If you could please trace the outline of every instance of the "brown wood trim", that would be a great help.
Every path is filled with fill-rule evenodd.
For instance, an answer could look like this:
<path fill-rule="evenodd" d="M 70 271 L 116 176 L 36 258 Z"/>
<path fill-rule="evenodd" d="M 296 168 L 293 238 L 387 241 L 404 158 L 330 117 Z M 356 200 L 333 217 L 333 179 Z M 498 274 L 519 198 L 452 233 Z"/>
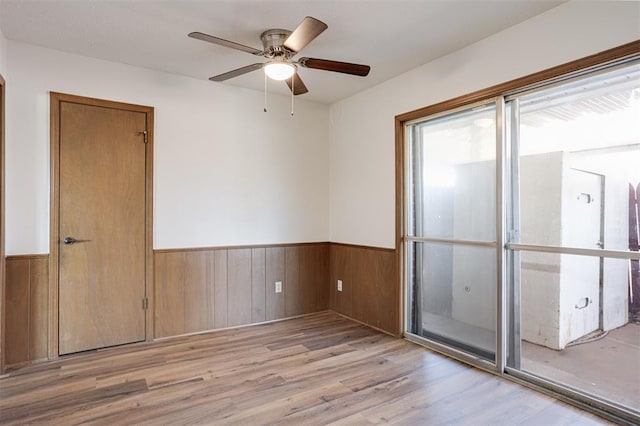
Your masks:
<path fill-rule="evenodd" d="M 510 92 L 555 79 L 559 77 L 633 56 L 640 53 L 640 39 L 632 42 L 573 61 L 503 83 L 484 89 L 412 111 L 396 116 L 396 121 L 405 122 L 467 105 Z"/>
<path fill-rule="evenodd" d="M 154 265 L 153 242 L 153 194 L 154 158 L 154 107 L 142 107 L 134 106 L 143 110 L 146 114 L 146 129 L 147 133 L 146 154 L 146 207 L 145 258 L 146 265 L 145 294 L 147 301 L 147 307 L 145 321 L 145 325 L 146 341 L 152 341 L 154 337 L 155 305 L 154 306 L 155 294 Z M 129 103 L 123 105 L 130 107 Z"/>
<path fill-rule="evenodd" d="M 395 214 L 395 245 L 396 249 L 395 264 L 396 269 L 395 274 L 398 280 L 397 290 L 398 292 L 398 306 L 400 334 L 404 334 L 405 326 L 405 306 L 406 292 L 404 284 L 405 280 L 404 269 L 403 231 L 405 226 L 404 219 L 404 188 L 405 184 L 404 173 L 405 146 L 404 139 L 404 122 L 401 122 L 396 116 L 395 123 L 395 201 L 396 205 Z"/>
<path fill-rule="evenodd" d="M 130 111 L 146 113 L 151 112 L 155 109 L 150 106 L 140 105 L 121 102 L 98 99 L 57 92 L 50 92 L 50 96 L 60 101 L 92 106 L 97 106 L 105 108 L 109 108 Z M 152 132 L 154 129 L 147 129 L 148 132 Z M 153 124 L 153 120 L 149 123 L 147 124 Z"/>
<path fill-rule="evenodd" d="M 404 127 L 406 122 L 414 120 L 441 112 L 457 108 L 531 86 L 543 83 L 563 76 L 593 68 L 634 56 L 640 54 L 640 40 L 636 40 L 629 43 L 573 61 L 484 89 L 395 116 L 395 139 L 396 217 L 396 266 L 398 271 L 401 307 L 405 298 L 404 291 L 404 254 L 402 249 L 404 221 L 405 187 L 404 177 L 405 143 Z M 403 306 L 400 310 L 401 331 L 405 329 L 405 319 Z"/>
<path fill-rule="evenodd" d="M 370 250 L 387 252 L 391 253 L 395 252 L 395 248 L 389 248 L 373 246 L 359 245 L 358 244 L 344 243 L 331 242 L 330 244 L 333 246 L 337 246 L 355 248 L 365 249 Z"/>
<path fill-rule="evenodd" d="M 52 359 L 57 357 L 59 352 L 58 325 L 58 270 L 59 248 L 58 244 L 59 238 L 59 168 L 60 142 L 59 138 L 60 120 L 60 101 L 54 93 L 50 93 L 50 98 L 50 246 L 49 269 L 49 303 L 48 358 Z"/>
<path fill-rule="evenodd" d="M 265 244 L 245 245 L 218 246 L 202 247 L 172 248 L 156 249 L 152 250 L 154 254 L 165 253 L 192 252 L 201 251 L 224 250 L 246 249 L 263 248 L 273 248 L 296 247 L 301 247 L 326 244 L 337 244 L 324 241 L 320 241 L 318 242 L 310 242 L 288 243 Z"/>
<path fill-rule="evenodd" d="M 4 227 L 5 219 L 5 111 L 6 107 L 5 98 L 5 89 L 6 83 L 2 75 L 0 75 L 0 375 L 4 373 L 5 369 L 5 346 L 6 326 L 5 315 L 6 283 L 5 272 L 6 268 L 5 257 L 5 232 Z"/>
<path fill-rule="evenodd" d="M 45 260 L 49 258 L 49 254 L 26 254 L 22 255 L 12 255 L 6 256 L 6 262 L 17 260 L 36 260 L 41 259 Z"/>
<path fill-rule="evenodd" d="M 145 249 L 146 273 L 146 296 L 149 301 L 146 317 L 146 340 L 153 340 L 153 293 L 154 289 L 153 278 L 153 183 L 153 161 L 154 107 L 91 98 L 55 92 L 50 92 L 50 186 L 50 246 L 49 269 L 49 331 L 48 354 L 49 359 L 57 358 L 59 354 L 58 319 L 59 302 L 58 297 L 59 221 L 59 197 L 60 193 L 59 178 L 60 142 L 59 137 L 60 125 L 60 103 L 66 102 L 145 113 L 147 118 L 146 189 L 146 245 Z"/>
<path fill-rule="evenodd" d="M 199 331 L 192 332 L 169 336 L 156 338 L 153 342 L 163 342 L 180 341 L 187 337 L 206 335 L 251 327 L 271 324 L 298 319 L 310 317 L 320 314 L 334 312 L 329 310 L 323 310 L 316 312 L 308 313 L 292 316 L 246 324 L 235 325 L 222 328 L 215 328 Z M 115 346 L 117 347 L 112 347 L 97 349 L 96 351 L 100 353 L 107 351 L 116 351 L 121 347 Z M 132 343 L 131 346 L 138 345 L 145 345 L 149 343 L 145 342 L 138 342 L 136 343 Z M 337 314 L 343 317 L 349 318 L 338 313 Z M 379 330 L 387 334 L 390 334 L 381 330 Z"/>

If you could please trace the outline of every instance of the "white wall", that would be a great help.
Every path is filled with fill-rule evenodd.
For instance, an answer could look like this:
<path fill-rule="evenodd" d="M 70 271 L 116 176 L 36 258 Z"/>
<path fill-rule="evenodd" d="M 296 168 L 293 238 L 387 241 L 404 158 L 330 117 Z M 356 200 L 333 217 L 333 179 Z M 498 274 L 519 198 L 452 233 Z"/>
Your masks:
<path fill-rule="evenodd" d="M 330 241 L 385 247 L 395 247 L 395 188 L 394 117 L 399 114 L 485 88 L 624 44 L 640 38 L 640 2 L 595 1 L 591 2 L 574 1 L 567 3 L 461 50 L 433 61 L 375 87 L 332 105 L 330 111 Z"/>
<path fill-rule="evenodd" d="M 6 60 L 7 42 L 1 30 L 0 31 L 0 74 L 1 74 L 6 78 L 7 58 Z"/>
<path fill-rule="evenodd" d="M 566 154 L 562 152 L 552 152 L 525 156 L 520 158 L 520 241 L 531 244 L 562 246 L 563 167 Z M 524 340 L 555 349 L 562 349 L 567 342 L 560 343 L 561 335 L 567 327 L 560 319 L 565 310 L 561 303 L 562 268 L 561 268 L 562 254 L 521 251 L 520 255 L 521 269 L 521 297 L 521 335 Z"/>
<path fill-rule="evenodd" d="M 627 250 L 629 246 L 629 195 L 628 186 L 630 181 L 636 182 L 630 177 L 639 172 L 633 159 L 633 152 L 623 152 L 598 155 L 594 150 L 590 154 L 574 155 L 569 157 L 571 167 L 604 175 L 605 194 L 604 205 L 604 240 L 605 248 L 612 249 Z M 629 264 L 628 260 L 605 258 L 603 268 L 603 327 L 604 331 L 614 329 L 627 323 L 629 311 L 628 284 Z"/>
<path fill-rule="evenodd" d="M 328 128 L 328 106 L 297 99 L 294 118 L 290 116 L 290 97 L 269 96 L 269 113 L 263 113 L 263 93 L 59 52 L 8 40 L 8 59 L 10 64 L 11 88 L 7 93 L 7 143 L 6 254 L 48 253 L 49 247 L 49 91 L 154 106 L 155 115 L 154 248 L 163 248 L 324 241 L 328 241 Z"/>

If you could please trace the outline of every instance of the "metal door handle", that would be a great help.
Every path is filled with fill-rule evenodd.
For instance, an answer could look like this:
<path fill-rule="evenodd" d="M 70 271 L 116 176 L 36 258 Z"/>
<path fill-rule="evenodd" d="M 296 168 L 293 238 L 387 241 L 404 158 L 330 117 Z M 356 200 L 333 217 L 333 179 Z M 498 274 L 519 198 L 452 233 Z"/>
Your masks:
<path fill-rule="evenodd" d="M 68 236 L 63 239 L 63 243 L 67 245 L 71 245 L 75 243 L 83 242 L 90 241 L 88 240 L 80 240 L 73 238 L 75 237 Z"/>

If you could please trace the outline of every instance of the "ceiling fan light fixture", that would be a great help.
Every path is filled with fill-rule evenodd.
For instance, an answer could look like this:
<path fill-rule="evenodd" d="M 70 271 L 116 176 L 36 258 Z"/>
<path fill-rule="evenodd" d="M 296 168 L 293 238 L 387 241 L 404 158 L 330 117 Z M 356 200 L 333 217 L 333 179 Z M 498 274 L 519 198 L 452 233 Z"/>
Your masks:
<path fill-rule="evenodd" d="M 272 62 L 268 63 L 264 66 L 264 71 L 267 76 L 272 79 L 280 81 L 288 79 L 292 77 L 295 72 L 295 66 L 289 63 L 277 61 Z"/>
<path fill-rule="evenodd" d="M 260 69 L 264 70 L 265 93 L 269 79 L 285 81 L 291 92 L 294 96 L 309 93 L 307 88 L 297 72 L 298 66 L 306 68 L 335 72 L 364 77 L 369 74 L 370 69 L 368 65 L 357 64 L 331 60 L 305 57 L 297 60 L 292 59 L 304 48 L 323 32 L 327 29 L 327 25 L 315 18 L 308 16 L 292 31 L 284 29 L 269 29 L 263 32 L 260 37 L 263 47 L 262 51 L 249 46 L 199 32 L 192 32 L 188 34 L 189 37 L 210 43 L 266 58 L 268 62 L 258 62 L 220 74 L 210 77 L 209 80 L 216 82 L 222 82 Z"/>

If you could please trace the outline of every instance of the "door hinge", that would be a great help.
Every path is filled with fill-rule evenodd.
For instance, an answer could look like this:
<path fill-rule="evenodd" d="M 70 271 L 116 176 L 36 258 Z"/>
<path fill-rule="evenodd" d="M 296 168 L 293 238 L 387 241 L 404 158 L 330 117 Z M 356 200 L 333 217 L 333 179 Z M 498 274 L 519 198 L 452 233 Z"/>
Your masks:
<path fill-rule="evenodd" d="M 143 310 L 147 310 L 148 308 L 148 297 L 147 299 L 146 297 L 142 299 L 142 306 Z"/>
<path fill-rule="evenodd" d="M 145 130 L 137 133 L 140 135 L 143 135 L 144 137 L 144 143 L 147 144 L 148 142 L 148 132 Z"/>

